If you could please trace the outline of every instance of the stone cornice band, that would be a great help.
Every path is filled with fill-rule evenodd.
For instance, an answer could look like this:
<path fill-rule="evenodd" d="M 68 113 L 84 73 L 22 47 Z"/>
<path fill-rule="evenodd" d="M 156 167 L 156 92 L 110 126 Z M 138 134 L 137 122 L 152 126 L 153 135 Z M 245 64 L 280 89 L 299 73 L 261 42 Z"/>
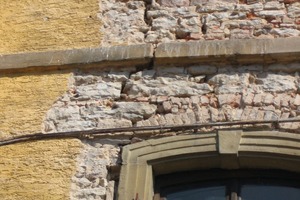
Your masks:
<path fill-rule="evenodd" d="M 150 44 L 145 44 L 122 46 L 105 47 L 62 50 L 42 52 L 35 52 L 0 55 L 0 70 L 34 67 L 40 67 L 45 68 L 48 66 L 59 66 L 77 64 L 107 63 L 112 64 L 124 64 L 128 63 L 134 65 L 145 65 L 154 63 L 154 65 L 171 64 L 179 64 L 183 63 L 188 64 L 203 62 L 220 61 L 227 61 L 231 63 L 255 63 L 259 62 L 266 63 L 273 63 L 279 61 L 285 62 L 300 61 L 300 37 L 292 38 L 264 39 L 233 40 L 215 41 L 180 42 L 164 43 L 160 44 L 155 48 Z"/>

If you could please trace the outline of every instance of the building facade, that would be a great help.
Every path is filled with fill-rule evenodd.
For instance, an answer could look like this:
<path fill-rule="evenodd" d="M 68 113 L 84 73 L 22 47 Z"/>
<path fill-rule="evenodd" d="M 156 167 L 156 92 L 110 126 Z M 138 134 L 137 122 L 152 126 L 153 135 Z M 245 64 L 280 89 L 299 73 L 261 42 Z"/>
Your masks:
<path fill-rule="evenodd" d="M 276 0 L 272 1 L 252 0 L 239 1 L 233 0 L 152 1 L 60 0 L 43 1 L 35 0 L 18 2 L 5 0 L 1 5 L 0 22 L 0 89 L 0 199 L 113 199 L 136 200 L 165 199 L 164 188 L 196 182 L 205 182 L 226 176 L 230 179 L 245 170 L 250 174 L 256 171 L 274 171 L 272 177 L 298 177 L 299 170 L 300 84 L 299 74 L 300 66 L 300 3 L 296 0 Z M 166 181 L 177 175 L 183 180 Z M 189 172 L 195 175 L 188 179 L 183 179 Z M 202 173 L 213 174 L 208 179 Z"/>

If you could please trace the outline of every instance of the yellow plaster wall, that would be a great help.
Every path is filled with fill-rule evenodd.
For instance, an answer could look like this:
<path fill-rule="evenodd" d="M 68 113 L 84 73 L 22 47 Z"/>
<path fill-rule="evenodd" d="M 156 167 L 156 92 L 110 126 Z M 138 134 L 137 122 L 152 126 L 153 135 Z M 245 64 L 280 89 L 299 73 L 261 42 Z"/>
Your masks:
<path fill-rule="evenodd" d="M 99 46 L 101 35 L 99 30 L 101 22 L 97 16 L 99 9 L 99 0 L 1 0 L 0 7 L 0 54 L 4 54 L 29 51 L 38 51 L 75 48 L 84 47 L 90 47 Z"/>
<path fill-rule="evenodd" d="M 0 75 L 0 139 L 8 136 L 28 134 L 41 132 L 41 125 L 46 113 L 51 107 L 57 98 L 67 91 L 68 85 L 68 80 L 70 76 L 70 72 L 48 72 L 46 73 L 28 73 L 22 74 Z"/>
<path fill-rule="evenodd" d="M 76 169 L 76 158 L 81 148 L 81 144 L 79 140 L 75 139 L 71 139 L 67 140 L 51 140 L 17 144 L 0 147 L 0 200 L 46 200 L 69 199 L 70 188 L 71 184 L 71 178 L 74 174 Z"/>

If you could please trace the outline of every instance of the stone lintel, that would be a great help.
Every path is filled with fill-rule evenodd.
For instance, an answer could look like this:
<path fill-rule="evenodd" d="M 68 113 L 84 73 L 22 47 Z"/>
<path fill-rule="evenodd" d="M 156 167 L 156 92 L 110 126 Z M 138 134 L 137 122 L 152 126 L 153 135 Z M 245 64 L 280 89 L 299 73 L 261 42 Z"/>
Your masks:
<path fill-rule="evenodd" d="M 135 63 L 140 64 L 144 64 L 149 63 L 149 61 L 153 56 L 153 46 L 150 44 L 139 44 L 141 45 L 117 46 L 110 47 L 90 48 L 61 50 L 42 52 L 30 52 L 14 54 L 0 55 L 0 70 L 11 69 L 23 68 L 30 67 L 38 67 L 55 66 L 77 64 L 84 64 L 105 62 L 107 63 L 111 62 L 113 63 L 122 61 L 123 62 L 130 62 L 134 65 Z"/>
<path fill-rule="evenodd" d="M 218 61 L 227 61 L 231 63 L 270 63 L 281 61 L 300 61 L 300 37 L 295 37 L 293 38 L 260 39 L 243 39 L 216 41 L 181 42 L 163 43 L 158 46 L 155 53 L 155 65 L 159 65 L 177 63 L 190 63 Z"/>

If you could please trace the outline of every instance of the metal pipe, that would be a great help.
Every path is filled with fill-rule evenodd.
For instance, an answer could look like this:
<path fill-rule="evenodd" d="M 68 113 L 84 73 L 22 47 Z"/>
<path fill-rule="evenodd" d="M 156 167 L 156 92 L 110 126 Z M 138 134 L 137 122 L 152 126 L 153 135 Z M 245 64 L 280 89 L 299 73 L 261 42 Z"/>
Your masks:
<path fill-rule="evenodd" d="M 242 125 L 267 124 L 271 123 L 276 124 L 283 123 L 300 122 L 300 118 L 287 118 L 289 119 L 267 120 L 253 120 L 241 121 L 219 122 L 215 122 L 205 123 L 201 124 L 199 123 L 184 125 L 179 125 L 175 126 L 173 125 L 155 126 L 133 127 L 114 128 L 102 129 L 97 129 L 81 131 L 62 132 L 50 133 L 46 134 L 40 133 L 19 136 L 8 138 L 9 139 L 0 140 L 0 146 L 16 143 L 28 141 L 32 141 L 50 139 L 80 138 L 91 138 L 96 135 L 101 135 L 109 133 L 135 132 L 136 131 L 148 131 L 163 130 L 174 131 L 191 130 L 195 129 L 196 130 L 204 127 L 225 126 Z"/>

